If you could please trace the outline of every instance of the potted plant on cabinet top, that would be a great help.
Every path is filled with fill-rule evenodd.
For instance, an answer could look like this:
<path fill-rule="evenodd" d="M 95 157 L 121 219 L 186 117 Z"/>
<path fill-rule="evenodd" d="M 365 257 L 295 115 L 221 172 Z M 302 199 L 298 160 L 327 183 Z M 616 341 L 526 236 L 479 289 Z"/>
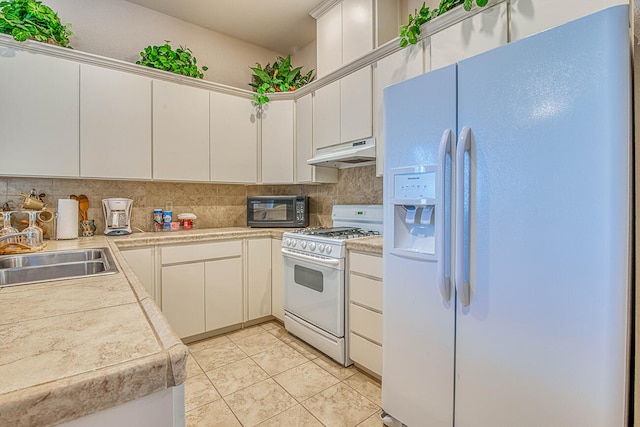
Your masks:
<path fill-rule="evenodd" d="M 202 79 L 204 76 L 203 71 L 209 70 L 207 66 L 202 66 L 200 71 L 197 65 L 197 61 L 196 57 L 192 55 L 192 51 L 188 48 L 181 46 L 175 50 L 171 46 L 169 41 L 165 39 L 165 45 L 159 46 L 148 46 L 140 53 L 141 59 L 135 62 L 136 64 L 146 66 L 187 76 Z"/>
<path fill-rule="evenodd" d="M 489 0 L 441 0 L 438 9 L 430 10 L 424 2 L 420 10 L 415 10 L 414 15 L 409 14 L 408 21 L 408 25 L 400 25 L 400 46 L 404 47 L 408 45 L 417 43 L 421 25 L 439 16 L 460 5 L 463 5 L 464 9 L 468 11 L 472 8 L 474 1 L 480 7 L 486 6 Z"/>
<path fill-rule="evenodd" d="M 263 68 L 260 63 L 256 63 L 256 67 L 249 67 L 253 71 L 252 82 L 248 84 L 255 89 L 254 98 L 254 106 L 259 106 L 269 102 L 268 93 L 293 91 L 309 83 L 315 77 L 312 70 L 305 74 L 301 74 L 302 67 L 292 68 L 290 54 L 285 58 L 279 56 L 273 64 L 267 63 Z"/>
<path fill-rule="evenodd" d="M 69 30 L 71 24 L 63 25 L 60 20 L 56 12 L 49 7 L 36 0 L 10 0 L 6 1 L 0 1 L 0 33 L 11 35 L 17 41 L 22 42 L 29 39 L 70 48 L 69 43 L 69 37 L 74 34 Z"/>

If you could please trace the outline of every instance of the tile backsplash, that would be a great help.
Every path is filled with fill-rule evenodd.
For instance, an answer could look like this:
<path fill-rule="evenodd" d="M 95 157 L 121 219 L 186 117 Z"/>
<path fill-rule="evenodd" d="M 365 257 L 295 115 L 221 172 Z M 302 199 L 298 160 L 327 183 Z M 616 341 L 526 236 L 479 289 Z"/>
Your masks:
<path fill-rule="evenodd" d="M 105 198 L 122 197 L 133 199 L 132 227 L 146 231 L 153 231 L 153 208 L 164 208 L 166 201 L 172 201 L 174 214 L 190 212 L 197 216 L 196 227 L 203 228 L 246 226 L 246 197 L 254 195 L 289 195 L 302 194 L 310 197 L 310 226 L 331 226 L 331 209 L 334 204 L 382 204 L 382 178 L 375 176 L 375 165 L 340 170 L 338 184 L 300 185 L 239 185 L 223 184 L 105 180 L 11 177 L 0 177 L 0 205 L 10 201 L 19 209 L 24 198 L 19 193 L 28 193 L 33 189 L 46 195 L 47 209 L 55 211 L 58 199 L 67 197 L 72 194 L 88 196 L 90 204 L 87 217 L 95 220 L 97 234 L 105 231 L 101 200 Z M 22 229 L 21 221 L 28 219 L 25 213 L 14 214 L 13 224 Z"/>

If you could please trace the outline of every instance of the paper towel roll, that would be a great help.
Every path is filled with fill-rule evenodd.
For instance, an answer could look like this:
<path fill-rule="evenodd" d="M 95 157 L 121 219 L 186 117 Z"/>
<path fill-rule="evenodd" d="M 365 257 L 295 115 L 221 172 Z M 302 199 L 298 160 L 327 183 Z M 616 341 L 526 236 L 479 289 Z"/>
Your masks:
<path fill-rule="evenodd" d="M 73 199 L 59 199 L 57 210 L 58 215 L 57 220 L 56 239 L 74 239 L 78 238 L 79 228 L 79 223 L 78 216 L 79 208 L 78 201 Z"/>

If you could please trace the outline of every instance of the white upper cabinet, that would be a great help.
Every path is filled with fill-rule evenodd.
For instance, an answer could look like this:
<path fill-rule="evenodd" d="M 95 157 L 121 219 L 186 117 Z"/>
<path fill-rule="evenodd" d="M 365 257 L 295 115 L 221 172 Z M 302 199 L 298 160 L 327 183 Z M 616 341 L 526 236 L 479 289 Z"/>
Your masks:
<path fill-rule="evenodd" d="M 565 23 L 596 12 L 611 6 L 622 4 L 629 5 L 629 1 L 621 0 L 564 0 L 560 1 L 554 0 L 511 0 L 510 5 L 510 28 L 511 42 L 550 28 L 561 25 Z"/>
<path fill-rule="evenodd" d="M 80 69 L 80 175 L 84 177 L 107 178 L 152 179 L 151 159 L 152 155 L 151 134 L 151 79 L 146 77 L 105 68 L 81 64 Z"/>
<path fill-rule="evenodd" d="M 341 113 L 340 130 L 341 142 L 347 142 L 372 136 L 372 74 L 371 67 L 367 66 L 341 79 L 341 86 L 340 109 Z"/>
<path fill-rule="evenodd" d="M 466 58 L 508 43 L 508 36 L 507 3 L 505 2 L 487 9 L 465 20 L 436 33 L 431 36 L 431 69 L 437 69 L 449 65 Z"/>
<path fill-rule="evenodd" d="M 210 92 L 211 160 L 211 181 L 218 182 L 251 183 L 257 183 L 258 140 L 257 135 L 258 130 L 255 110 L 250 99 L 222 93 Z"/>
<path fill-rule="evenodd" d="M 373 6 L 373 0 L 343 0 L 342 5 L 342 64 L 346 64 L 371 51 L 374 47 Z"/>
<path fill-rule="evenodd" d="M 294 180 L 294 103 L 291 99 L 282 101 L 272 101 L 265 105 L 262 114 L 261 167 L 262 173 L 262 184 L 291 184 Z"/>
<path fill-rule="evenodd" d="M 3 150 L 0 160 L 0 175 L 79 177 L 79 63 L 35 53 L 0 46 L 0 92 L 2 99 L 0 103 L 0 146 Z"/>
<path fill-rule="evenodd" d="M 296 154 L 296 183 L 316 183 L 321 182 L 336 183 L 338 175 L 337 169 L 307 165 L 307 160 L 313 157 L 314 153 L 313 146 L 313 94 L 308 94 L 296 100 L 295 104 Z"/>
<path fill-rule="evenodd" d="M 316 73 L 318 78 L 323 77 L 342 66 L 342 4 L 338 4 L 317 19 L 316 27 L 317 39 L 317 69 Z"/>
<path fill-rule="evenodd" d="M 154 79 L 153 84 L 153 178 L 161 180 L 191 181 L 200 182 L 209 181 L 209 92 L 202 89 Z"/>
<path fill-rule="evenodd" d="M 374 68 L 373 115 L 374 135 L 376 139 L 376 169 L 377 175 L 382 175 L 383 171 L 384 124 L 383 119 L 384 88 L 424 73 L 424 48 L 425 42 L 421 42 L 415 45 L 411 45 L 406 48 L 401 50 L 378 61 Z"/>
<path fill-rule="evenodd" d="M 319 148 L 340 143 L 340 120 L 341 116 L 340 107 L 340 80 L 319 88 L 314 92 L 313 113 L 313 146 L 314 152 Z"/>

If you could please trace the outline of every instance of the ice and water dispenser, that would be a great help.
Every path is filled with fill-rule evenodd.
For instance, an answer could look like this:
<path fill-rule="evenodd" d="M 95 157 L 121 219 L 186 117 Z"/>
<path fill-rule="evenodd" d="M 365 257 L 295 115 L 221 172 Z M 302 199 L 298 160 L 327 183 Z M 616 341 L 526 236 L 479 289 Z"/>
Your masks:
<path fill-rule="evenodd" d="M 392 252 L 407 257 L 416 257 L 437 260 L 437 238 L 441 227 L 437 223 L 441 221 L 440 202 L 437 187 L 437 181 L 438 167 L 429 165 L 391 169 L 393 188 L 394 231 Z"/>

